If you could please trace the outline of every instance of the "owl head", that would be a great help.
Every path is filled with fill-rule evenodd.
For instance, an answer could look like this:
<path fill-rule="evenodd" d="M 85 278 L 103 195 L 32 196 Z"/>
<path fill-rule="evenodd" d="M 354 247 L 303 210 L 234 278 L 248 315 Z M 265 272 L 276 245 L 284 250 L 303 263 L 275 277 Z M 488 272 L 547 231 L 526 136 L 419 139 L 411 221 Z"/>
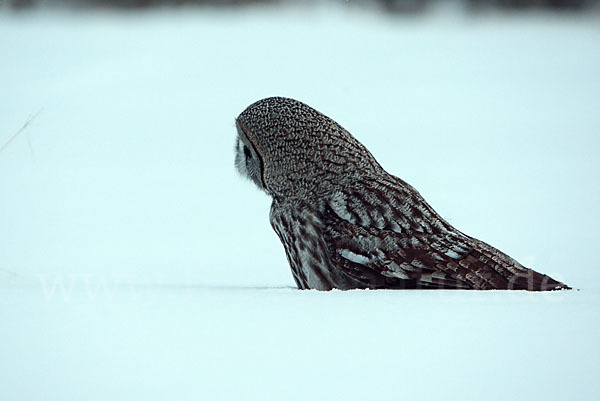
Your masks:
<path fill-rule="evenodd" d="M 341 126 L 331 119 L 305 104 L 293 99 L 278 97 L 271 97 L 259 101 L 251 105 L 242 112 L 236 120 L 238 136 L 235 148 L 235 164 L 240 174 L 252 180 L 258 187 L 277 198 L 294 198 L 308 200 L 313 197 L 320 197 L 331 192 L 340 186 L 346 185 L 366 175 L 380 173 L 382 169 L 367 149 Z"/>

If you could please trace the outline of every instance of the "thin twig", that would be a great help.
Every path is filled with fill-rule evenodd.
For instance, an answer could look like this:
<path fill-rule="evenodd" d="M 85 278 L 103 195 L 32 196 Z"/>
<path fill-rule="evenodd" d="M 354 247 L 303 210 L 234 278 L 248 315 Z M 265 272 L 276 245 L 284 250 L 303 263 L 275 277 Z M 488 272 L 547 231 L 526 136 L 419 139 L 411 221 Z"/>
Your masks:
<path fill-rule="evenodd" d="M 43 109 L 40 109 L 36 114 L 29 118 L 21 128 L 0 148 L 0 153 L 6 149 L 10 144 L 13 141 L 20 135 L 35 118 L 41 113 Z"/>

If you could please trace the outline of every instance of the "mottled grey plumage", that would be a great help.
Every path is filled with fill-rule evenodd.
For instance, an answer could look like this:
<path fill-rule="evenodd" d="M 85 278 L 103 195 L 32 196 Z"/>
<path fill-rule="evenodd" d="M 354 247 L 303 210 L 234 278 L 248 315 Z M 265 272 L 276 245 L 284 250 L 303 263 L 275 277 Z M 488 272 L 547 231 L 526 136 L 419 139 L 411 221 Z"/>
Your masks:
<path fill-rule="evenodd" d="M 387 173 L 364 146 L 336 122 L 303 103 L 292 99 L 274 97 L 258 101 L 242 112 L 237 119 L 238 139 L 236 146 L 236 166 L 241 174 L 248 177 L 273 198 L 270 216 L 271 223 L 282 242 L 296 282 L 300 289 L 407 288 L 519 289 L 546 290 L 569 288 L 547 276 L 524 267 L 512 258 L 483 242 L 462 233 L 443 220 L 408 183 Z"/>

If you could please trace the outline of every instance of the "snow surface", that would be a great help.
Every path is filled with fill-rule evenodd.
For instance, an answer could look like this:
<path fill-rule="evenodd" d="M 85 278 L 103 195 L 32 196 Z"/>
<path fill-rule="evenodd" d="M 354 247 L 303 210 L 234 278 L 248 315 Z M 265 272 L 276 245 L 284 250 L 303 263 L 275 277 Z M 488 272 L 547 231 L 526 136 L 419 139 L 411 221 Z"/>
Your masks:
<path fill-rule="evenodd" d="M 449 9 L 414 18 L 394 18 L 349 6 L 305 8 L 188 9 L 130 13 L 66 13 L 0 14 L 0 147 L 36 113 L 40 114 L 0 152 L 0 400 L 395 400 L 399 399 L 530 400 L 599 400 L 600 271 L 596 257 L 600 243 L 596 228 L 599 221 L 600 35 L 598 16 L 539 14 L 469 16 Z M 268 223 L 269 199 L 234 172 L 235 118 L 249 103 L 272 94 L 298 98 L 331 116 L 357 136 L 388 170 L 414 185 L 436 210 L 463 231 L 496 246 L 523 263 L 582 290 L 553 293 L 438 291 L 358 291 L 321 293 L 295 290 L 283 249 Z"/>

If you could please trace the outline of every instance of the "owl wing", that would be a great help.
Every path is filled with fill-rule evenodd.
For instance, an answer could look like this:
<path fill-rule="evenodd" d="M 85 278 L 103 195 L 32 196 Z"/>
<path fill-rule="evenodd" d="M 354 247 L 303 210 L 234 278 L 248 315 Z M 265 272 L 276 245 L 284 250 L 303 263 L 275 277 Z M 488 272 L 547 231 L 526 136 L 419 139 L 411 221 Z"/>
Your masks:
<path fill-rule="evenodd" d="M 323 217 L 323 234 L 333 264 L 344 272 L 369 288 L 403 288 L 530 289 L 534 290 L 555 288 L 561 284 L 546 276 L 524 267 L 508 256 L 494 248 L 455 229 L 441 218 L 413 188 L 392 176 L 390 180 L 366 181 L 335 194 L 324 208 Z"/>
<path fill-rule="evenodd" d="M 422 235 L 403 234 L 384 229 L 361 226 L 334 215 L 328 217 L 328 223 L 324 232 L 324 238 L 330 250 L 331 260 L 334 265 L 350 276 L 371 288 L 472 288 L 466 272 L 461 275 L 451 269 L 459 270 L 460 266 L 455 262 L 452 266 L 445 253 L 451 254 L 450 248 L 443 249 L 443 238 L 436 235 L 429 237 Z M 436 251 L 431 247 L 432 243 L 439 244 L 440 251 Z"/>

